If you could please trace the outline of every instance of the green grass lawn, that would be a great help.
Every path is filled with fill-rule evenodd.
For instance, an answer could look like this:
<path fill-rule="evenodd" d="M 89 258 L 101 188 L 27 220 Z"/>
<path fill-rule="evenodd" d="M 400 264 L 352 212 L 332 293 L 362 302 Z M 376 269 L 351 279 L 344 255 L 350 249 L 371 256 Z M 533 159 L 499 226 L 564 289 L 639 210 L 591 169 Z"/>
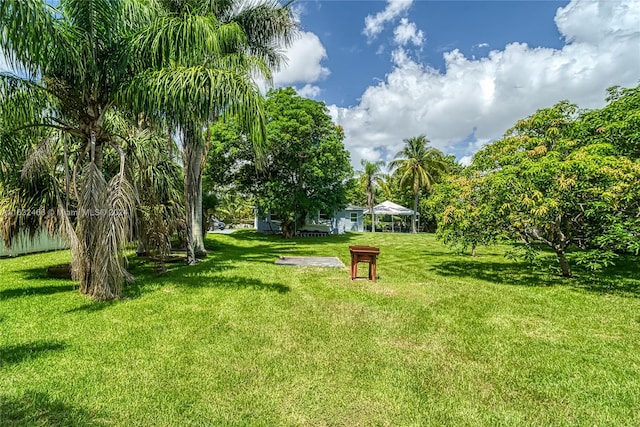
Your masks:
<path fill-rule="evenodd" d="M 253 425 L 413 425 L 418 426 L 539 425 L 640 426 L 640 270 L 631 258 L 597 278 L 580 270 L 571 281 L 503 258 L 504 247 L 480 250 L 478 259 L 454 254 L 429 235 L 356 234 L 288 241 L 243 231 L 228 235 L 209 235 L 209 258 L 194 267 L 172 266 L 167 274 L 157 278 L 152 267 L 131 258 L 131 268 L 138 281 L 127 289 L 127 298 L 113 303 L 96 303 L 80 295 L 70 281 L 45 278 L 45 268 L 70 260 L 66 251 L 0 260 L 0 425 L 116 425 L 120 426 Z M 369 244 L 381 247 L 377 283 L 349 280 L 348 269 L 276 266 L 273 262 L 280 255 L 338 256 L 346 265 L 349 261 L 348 245 Z"/>

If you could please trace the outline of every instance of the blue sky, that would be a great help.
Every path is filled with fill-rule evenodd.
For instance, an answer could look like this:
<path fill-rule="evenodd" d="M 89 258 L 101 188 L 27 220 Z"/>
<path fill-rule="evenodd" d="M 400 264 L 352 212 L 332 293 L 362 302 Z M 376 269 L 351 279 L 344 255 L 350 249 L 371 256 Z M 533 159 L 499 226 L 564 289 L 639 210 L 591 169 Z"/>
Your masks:
<path fill-rule="evenodd" d="M 500 137 L 518 120 L 566 98 L 584 108 L 603 107 L 607 88 L 614 85 L 633 87 L 640 83 L 640 0 L 440 1 L 414 0 L 298 0 L 295 4 L 302 30 L 294 43 L 285 49 L 288 65 L 274 74 L 275 86 L 294 86 L 300 94 L 326 102 L 333 119 L 345 129 L 345 146 L 349 150 L 354 167 L 359 168 L 361 159 L 390 161 L 402 147 L 404 139 L 424 134 L 435 147 L 466 164 L 482 146 Z M 0 69 L 6 69 L 3 59 L 0 55 Z"/>
<path fill-rule="evenodd" d="M 442 71 L 444 67 L 443 52 L 458 49 L 467 56 L 485 57 L 492 49 L 504 49 L 505 45 L 514 41 L 525 42 L 532 46 L 542 46 L 558 48 L 562 46 L 561 36 L 552 20 L 558 7 L 566 5 L 569 1 L 415 1 L 407 14 L 424 33 L 424 46 L 412 49 L 411 55 L 420 62 Z M 384 78 L 392 64 L 388 54 L 391 50 L 394 26 L 389 24 L 374 40 L 369 41 L 363 30 L 365 17 L 384 9 L 385 1 L 335 1 L 310 1 L 300 2 L 302 28 L 317 35 L 327 51 L 328 56 L 324 63 L 332 73 L 318 86 L 324 90 L 319 98 L 329 104 L 353 105 L 367 87 Z"/>
<path fill-rule="evenodd" d="M 589 109 L 604 105 L 605 89 L 613 85 L 635 86 L 640 79 L 640 0 L 491 1 L 422 1 L 418 0 L 356 1 L 316 1 L 297 2 L 302 34 L 288 51 L 288 67 L 275 75 L 276 86 L 293 85 L 304 95 L 326 102 L 335 120 L 346 129 L 345 144 L 351 153 L 353 165 L 358 167 L 361 159 L 389 161 L 402 146 L 404 138 L 425 134 L 435 146 L 465 162 L 483 145 L 500 136 L 519 119 L 565 98 Z"/>

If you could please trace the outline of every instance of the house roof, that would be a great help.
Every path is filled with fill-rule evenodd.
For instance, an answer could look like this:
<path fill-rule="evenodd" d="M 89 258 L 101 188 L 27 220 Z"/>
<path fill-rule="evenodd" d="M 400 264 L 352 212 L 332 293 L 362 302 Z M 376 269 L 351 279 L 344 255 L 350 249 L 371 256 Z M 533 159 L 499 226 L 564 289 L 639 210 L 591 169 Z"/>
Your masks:
<path fill-rule="evenodd" d="M 348 205 L 343 209 L 346 211 L 364 211 L 365 209 L 366 208 L 356 206 L 354 205 Z"/>
<path fill-rule="evenodd" d="M 375 215 L 413 215 L 414 211 L 410 209 L 397 204 L 390 201 L 386 201 L 382 203 L 377 205 L 373 209 Z M 364 214 L 370 214 L 368 209 L 364 211 Z"/>

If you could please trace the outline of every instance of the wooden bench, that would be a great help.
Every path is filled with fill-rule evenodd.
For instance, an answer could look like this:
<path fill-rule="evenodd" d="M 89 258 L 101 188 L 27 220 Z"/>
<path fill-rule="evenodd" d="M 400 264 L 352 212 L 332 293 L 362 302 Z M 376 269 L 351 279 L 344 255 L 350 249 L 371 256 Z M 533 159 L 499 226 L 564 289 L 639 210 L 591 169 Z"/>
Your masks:
<path fill-rule="evenodd" d="M 377 258 L 380 252 L 379 248 L 367 246 L 350 246 L 349 248 L 351 256 L 351 280 L 355 280 L 357 277 L 357 263 L 365 263 L 369 264 L 368 279 L 376 283 L 376 264 Z"/>

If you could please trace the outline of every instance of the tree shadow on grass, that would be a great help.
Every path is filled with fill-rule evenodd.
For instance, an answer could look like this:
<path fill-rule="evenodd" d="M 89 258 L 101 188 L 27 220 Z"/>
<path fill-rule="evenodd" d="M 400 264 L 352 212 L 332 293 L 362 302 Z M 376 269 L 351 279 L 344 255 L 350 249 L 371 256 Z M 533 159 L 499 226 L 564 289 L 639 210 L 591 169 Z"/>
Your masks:
<path fill-rule="evenodd" d="M 262 244 L 249 247 L 245 247 L 222 243 L 223 242 L 216 242 L 208 246 L 208 254 L 207 258 L 203 260 L 203 264 L 210 261 L 214 262 L 218 261 L 249 261 L 259 263 L 263 263 L 272 264 L 278 258 L 280 254 L 290 252 L 292 247 L 274 244 Z"/>
<path fill-rule="evenodd" d="M 284 284 L 263 282 L 264 281 L 238 276 L 207 276 L 188 274 L 180 276 L 162 276 L 152 283 L 147 283 L 138 281 L 128 286 L 126 290 L 126 294 L 127 298 L 138 298 L 145 294 L 155 291 L 158 286 L 162 287 L 169 284 L 184 288 L 203 289 L 205 288 L 235 290 L 248 289 L 264 291 L 273 291 L 282 294 L 290 292 L 290 288 Z"/>
<path fill-rule="evenodd" d="M 578 291 L 606 294 L 627 297 L 640 297 L 640 282 L 635 264 L 625 261 L 618 266 L 606 269 L 599 272 L 592 272 L 579 268 L 573 268 L 574 277 L 568 279 L 552 272 L 556 267 L 555 260 L 545 262 L 540 266 L 535 266 L 527 262 L 495 262 L 469 258 L 459 260 L 442 262 L 430 268 L 430 270 L 441 276 L 449 277 L 470 278 L 505 285 L 530 286 L 553 286 L 557 285 L 566 286 Z"/>
<path fill-rule="evenodd" d="M 89 313 L 101 311 L 105 309 L 114 305 L 115 303 L 112 301 L 93 301 L 82 305 L 65 311 L 65 313 L 75 313 L 84 312 Z"/>
<path fill-rule="evenodd" d="M 284 240 L 279 236 L 259 234 L 253 231 L 242 231 L 225 236 L 233 239 L 225 239 L 207 240 L 206 245 L 209 255 L 207 259 L 211 258 L 227 261 L 246 261 L 273 265 L 280 256 L 349 256 L 348 243 L 352 243 L 354 237 L 349 235 L 333 235 L 326 237 L 295 238 L 290 240 Z M 340 253 L 336 253 L 336 243 L 344 245 Z M 322 246 L 328 246 L 332 250 L 319 250 Z M 243 245 L 243 242 L 251 242 L 251 245 Z"/>
<path fill-rule="evenodd" d="M 501 284 L 525 286 L 549 286 L 562 283 L 562 278 L 553 276 L 542 271 L 538 272 L 534 271 L 531 264 L 523 262 L 507 262 L 503 263 L 472 259 L 462 260 L 440 262 L 429 269 L 441 276 L 450 277 L 471 278 L 484 281 Z"/>
<path fill-rule="evenodd" d="M 62 427 L 81 426 L 100 426 L 105 424 L 95 420 L 96 416 L 86 409 L 72 406 L 57 400 L 52 400 L 47 393 L 35 391 L 27 391 L 20 396 L 0 395 L 0 425 L 7 426 L 58 426 Z"/>
<path fill-rule="evenodd" d="M 275 243 L 288 243 L 292 242 L 313 245 L 320 245 L 328 243 L 348 243 L 354 240 L 358 235 L 351 233 L 329 235 L 322 237 L 295 237 L 291 239 L 285 239 L 280 235 L 272 235 L 259 233 L 254 230 L 237 230 L 239 231 L 226 235 L 233 239 L 247 241 L 255 241 Z"/>
<path fill-rule="evenodd" d="M 209 252 L 207 257 L 199 261 L 196 265 L 190 266 L 183 264 L 169 264 L 165 273 L 161 275 L 152 272 L 148 265 L 135 271 L 136 281 L 126 287 L 125 293 L 128 298 L 136 298 L 165 285 L 172 284 L 184 287 L 197 288 L 249 289 L 273 291 L 280 293 L 285 293 L 291 291 L 288 286 L 278 283 L 269 283 L 237 275 L 232 276 L 225 274 L 237 268 L 232 261 L 247 260 L 257 262 L 273 264 L 276 258 L 270 245 L 259 245 L 248 248 L 240 247 L 230 244 L 216 243 L 208 247 Z"/>
<path fill-rule="evenodd" d="M 64 285 L 51 285 L 23 287 L 0 290 L 0 300 L 6 299 L 17 298 L 25 296 L 38 295 L 50 295 L 63 292 L 68 292 L 77 290 L 77 286 L 71 283 Z"/>
<path fill-rule="evenodd" d="M 41 356 L 51 352 L 63 350 L 67 347 L 65 343 L 58 341 L 35 341 L 30 343 L 0 346 L 0 367 L 8 365 L 15 364 Z"/>
<path fill-rule="evenodd" d="M 77 289 L 77 285 L 69 279 L 53 277 L 48 276 L 47 271 L 47 267 L 23 269 L 16 272 L 28 283 L 28 286 L 0 290 L 0 300 L 7 299 L 16 298 L 33 295 L 50 295 L 58 293 L 72 291 Z"/>
<path fill-rule="evenodd" d="M 592 272 L 581 269 L 574 269 L 576 276 L 571 282 L 572 286 L 577 290 L 595 293 L 640 298 L 640 270 L 638 266 L 639 258 L 632 256 L 621 256 L 616 262 L 614 266 L 606 268 L 599 272 Z"/>

